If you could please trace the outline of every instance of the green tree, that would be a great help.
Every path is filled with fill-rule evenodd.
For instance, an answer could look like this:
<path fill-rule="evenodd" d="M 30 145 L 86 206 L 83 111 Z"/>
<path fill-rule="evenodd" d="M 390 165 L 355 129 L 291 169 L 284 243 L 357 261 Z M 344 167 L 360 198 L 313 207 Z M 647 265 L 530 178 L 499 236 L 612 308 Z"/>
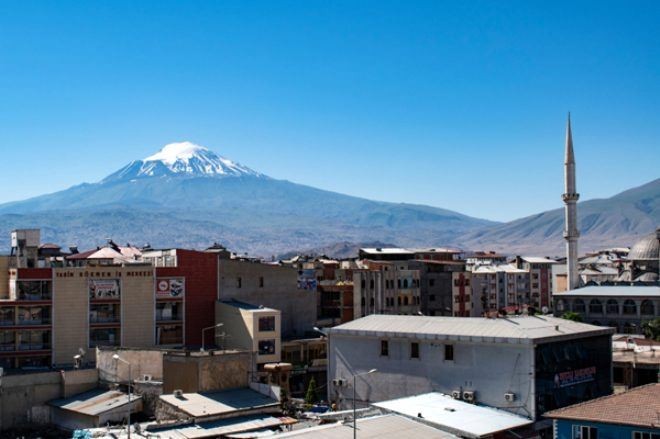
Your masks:
<path fill-rule="evenodd" d="M 581 315 L 575 312 L 570 311 L 566 311 L 561 317 L 564 319 L 573 321 L 577 322 L 581 322 L 583 321 Z"/>
<path fill-rule="evenodd" d="M 646 337 L 660 342 L 660 318 L 655 318 L 654 320 L 648 321 L 642 324 L 642 328 L 644 333 Z"/>
<path fill-rule="evenodd" d="M 317 393 L 316 384 L 314 377 L 312 377 L 309 383 L 307 391 L 305 397 L 305 403 L 309 405 L 312 405 L 318 401 Z"/>

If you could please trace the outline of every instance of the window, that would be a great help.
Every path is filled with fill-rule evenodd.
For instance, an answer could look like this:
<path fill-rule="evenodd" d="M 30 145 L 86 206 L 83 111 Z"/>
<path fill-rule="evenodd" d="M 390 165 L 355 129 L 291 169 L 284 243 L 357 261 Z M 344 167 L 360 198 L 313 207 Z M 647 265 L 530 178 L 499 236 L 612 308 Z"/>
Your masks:
<path fill-rule="evenodd" d="M 162 325 L 156 328 L 156 344 L 161 345 L 170 345 L 181 344 L 183 341 L 183 327 L 180 325 Z"/>
<path fill-rule="evenodd" d="M 183 320 L 183 303 L 177 302 L 167 302 L 163 303 L 156 303 L 156 321 L 163 322 L 161 321 Z M 119 322 L 119 305 L 111 305 L 115 307 L 115 313 L 106 317 L 112 319 L 106 321 L 113 322 Z"/>
<path fill-rule="evenodd" d="M 261 355 L 271 355 L 275 354 L 275 340 L 271 339 L 267 340 L 260 340 L 258 343 L 258 354 Z"/>
<path fill-rule="evenodd" d="M 370 289 L 374 289 L 374 281 L 372 278 L 370 281 Z"/>
<path fill-rule="evenodd" d="M 606 310 L 608 314 L 618 314 L 619 312 L 619 306 L 617 300 L 613 299 L 609 299 L 606 303 Z"/>
<path fill-rule="evenodd" d="M 52 286 L 50 281 L 18 281 L 16 282 L 19 300 L 51 300 L 51 292 Z"/>
<path fill-rule="evenodd" d="M 381 349 L 380 355 L 383 356 L 388 356 L 389 354 L 389 350 L 388 341 L 386 340 L 381 340 Z"/>
<path fill-rule="evenodd" d="M 444 350 L 444 359 L 447 361 L 454 361 L 454 350 L 453 345 L 445 345 Z"/>
<path fill-rule="evenodd" d="M 13 331 L 0 331 L 0 351 L 15 351 L 15 335 Z"/>
<path fill-rule="evenodd" d="M 658 433 L 644 432 L 638 431 L 634 431 L 632 434 L 632 439 L 660 439 L 660 434 Z"/>
<path fill-rule="evenodd" d="M 275 316 L 267 316 L 265 317 L 259 317 L 258 322 L 259 332 L 264 332 L 275 331 Z"/>
<path fill-rule="evenodd" d="M 628 299 L 624 301 L 623 306 L 623 314 L 631 315 L 635 315 L 637 312 L 637 308 L 636 304 L 633 300 L 629 299 Z"/>
<path fill-rule="evenodd" d="M 4 307 L 0 308 L 0 326 L 10 326 L 14 325 L 14 316 L 15 314 L 14 307 Z"/>
<path fill-rule="evenodd" d="M 420 358 L 419 351 L 419 343 L 415 342 L 412 342 L 410 345 L 410 357 L 412 358 L 416 358 L 416 359 Z"/>
<path fill-rule="evenodd" d="M 573 304 L 573 311 L 576 312 L 580 313 L 584 313 L 586 308 L 584 301 L 581 299 L 576 299 Z"/>
<path fill-rule="evenodd" d="M 365 279 L 361 279 L 361 289 L 365 289 L 366 285 L 366 283 Z"/>
<path fill-rule="evenodd" d="M 640 311 L 642 315 L 651 316 L 655 315 L 654 304 L 649 300 L 643 300 L 640 306 Z"/>
<path fill-rule="evenodd" d="M 598 431 L 596 427 L 587 426 L 573 425 L 573 439 L 598 439 Z"/>
<path fill-rule="evenodd" d="M 435 283 L 435 279 L 431 278 L 430 280 L 429 278 L 429 286 L 432 287 L 433 287 Z"/>
<path fill-rule="evenodd" d="M 259 277 L 259 287 L 262 288 L 264 287 L 264 277 L 262 276 L 263 277 Z"/>
<path fill-rule="evenodd" d="M 236 286 L 237 284 L 237 288 L 242 288 L 242 279 L 241 277 L 237 277 L 236 282 L 237 280 Z"/>
<path fill-rule="evenodd" d="M 597 299 L 593 299 L 590 301 L 589 308 L 589 312 L 595 314 L 602 314 L 603 308 L 602 303 Z"/>
<path fill-rule="evenodd" d="M 95 329 L 91 329 L 90 334 L 90 347 L 103 346 L 120 346 L 120 334 L 118 328 L 97 328 Z"/>
<path fill-rule="evenodd" d="M 89 319 L 90 323 L 107 323 L 120 322 L 120 304 L 90 304 Z M 163 306 L 167 306 L 171 307 L 173 305 L 169 304 L 156 304 L 156 320 L 163 320 L 163 316 L 164 312 L 162 308 Z M 171 309 L 169 314 L 164 314 L 171 316 Z"/>
<path fill-rule="evenodd" d="M 429 301 L 435 302 L 434 301 L 436 300 L 435 295 L 429 295 Z"/>

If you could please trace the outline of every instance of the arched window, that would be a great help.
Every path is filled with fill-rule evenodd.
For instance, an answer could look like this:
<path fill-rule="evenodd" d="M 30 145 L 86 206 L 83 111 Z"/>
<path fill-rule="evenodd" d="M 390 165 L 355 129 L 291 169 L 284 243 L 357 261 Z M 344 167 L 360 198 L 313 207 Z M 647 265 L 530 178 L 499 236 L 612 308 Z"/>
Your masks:
<path fill-rule="evenodd" d="M 613 299 L 608 299 L 606 305 L 606 310 L 607 314 L 618 314 L 619 312 L 619 305 L 617 300 Z"/>
<path fill-rule="evenodd" d="M 407 296 L 404 296 L 403 300 L 404 304 L 404 305 L 408 305 L 409 304 L 409 300 Z"/>
<path fill-rule="evenodd" d="M 595 314 L 602 314 L 603 310 L 603 307 L 601 301 L 597 299 L 592 299 L 589 304 L 589 312 Z"/>
<path fill-rule="evenodd" d="M 624 301 L 623 306 L 623 314 L 630 315 L 635 315 L 637 312 L 637 308 L 636 304 L 633 300 L 629 299 L 628 299 Z"/>
<path fill-rule="evenodd" d="M 403 281 L 403 288 L 406 289 L 408 288 L 408 281 L 409 280 L 405 279 Z"/>
<path fill-rule="evenodd" d="M 655 314 L 655 308 L 653 303 L 649 300 L 645 300 L 641 302 L 640 308 L 641 314 L 647 316 L 651 316 Z"/>
<path fill-rule="evenodd" d="M 585 304 L 583 300 L 581 299 L 576 299 L 573 303 L 573 310 L 574 312 L 583 313 L 585 312 Z"/>
<path fill-rule="evenodd" d="M 556 303 L 556 307 L 558 311 L 562 312 L 564 311 L 566 307 L 566 303 L 563 299 L 559 299 Z"/>

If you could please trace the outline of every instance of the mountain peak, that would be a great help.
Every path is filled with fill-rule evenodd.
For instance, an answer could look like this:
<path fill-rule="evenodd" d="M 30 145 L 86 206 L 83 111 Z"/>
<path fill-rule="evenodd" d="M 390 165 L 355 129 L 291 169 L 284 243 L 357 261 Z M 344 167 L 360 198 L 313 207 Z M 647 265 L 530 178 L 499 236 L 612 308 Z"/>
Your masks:
<path fill-rule="evenodd" d="M 173 164 L 178 160 L 188 160 L 205 152 L 211 152 L 208 148 L 193 143 L 188 141 L 181 142 L 178 142 L 167 144 L 158 152 L 144 159 L 143 161 L 161 161 L 167 164 Z"/>
<path fill-rule="evenodd" d="M 102 182 L 106 182 L 151 177 L 176 176 L 201 177 L 233 177 L 250 176 L 263 177 L 263 175 L 245 166 L 217 154 L 206 147 L 187 141 L 169 143 L 156 153 L 141 160 L 133 161 L 121 169 L 105 178 Z"/>

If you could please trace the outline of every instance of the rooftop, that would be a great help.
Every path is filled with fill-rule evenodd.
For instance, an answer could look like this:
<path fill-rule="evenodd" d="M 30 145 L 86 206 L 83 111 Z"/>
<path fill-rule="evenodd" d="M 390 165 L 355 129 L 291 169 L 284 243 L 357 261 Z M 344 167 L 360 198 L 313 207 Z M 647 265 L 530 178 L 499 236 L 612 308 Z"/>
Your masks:
<path fill-rule="evenodd" d="M 96 416 L 113 409 L 129 404 L 128 395 L 120 391 L 110 390 L 96 389 L 94 390 L 82 393 L 69 398 L 53 400 L 47 404 L 61 409 L 92 416 Z M 139 395 L 132 394 L 130 404 L 142 399 Z"/>
<path fill-rule="evenodd" d="M 434 392 L 410 397 L 406 397 L 372 404 L 372 405 L 410 417 L 417 417 L 420 413 L 425 422 L 436 425 L 442 429 L 463 436 L 478 438 L 492 435 L 498 432 L 516 428 L 531 424 L 532 420 L 498 409 L 476 405 L 455 399 L 448 395 Z"/>
<path fill-rule="evenodd" d="M 543 257 L 526 256 L 522 256 L 521 259 L 529 263 L 544 264 L 555 264 L 558 262 L 557 261 Z"/>
<path fill-rule="evenodd" d="M 219 302 L 220 303 L 234 307 L 244 310 L 253 311 L 276 311 L 275 309 L 262 306 L 259 306 L 235 300 L 224 300 Z"/>
<path fill-rule="evenodd" d="M 262 394 L 249 388 L 243 388 L 211 393 L 186 393 L 179 397 L 172 394 L 165 395 L 161 395 L 160 399 L 195 418 L 204 417 L 228 413 L 247 409 L 270 406 L 279 404 L 276 400 Z"/>
<path fill-rule="evenodd" d="M 660 411 L 660 383 L 654 383 L 632 389 L 622 393 L 607 396 L 548 412 L 545 416 L 555 419 L 575 420 L 654 428 L 660 427 L 660 419 L 658 415 Z"/>
<path fill-rule="evenodd" d="M 628 285 L 624 286 L 589 286 L 568 291 L 557 294 L 553 297 L 560 298 L 563 296 L 604 296 L 609 297 L 632 296 L 645 296 L 660 297 L 660 286 L 645 286 L 641 285 L 631 286 Z"/>
<path fill-rule="evenodd" d="M 390 414 L 366 418 L 356 419 L 360 439 L 398 439 L 405 438 L 428 439 L 459 439 L 455 435 L 439 430 L 419 422 L 397 415 Z M 273 436 L 275 438 L 298 438 L 321 439 L 347 439 L 353 437 L 352 423 L 343 423 L 339 422 L 310 428 L 297 430 Z"/>
<path fill-rule="evenodd" d="M 365 253 L 378 254 L 403 254 L 412 255 L 415 253 L 410 250 L 402 248 L 361 248 L 360 251 Z"/>
<path fill-rule="evenodd" d="M 329 329 L 329 335 L 361 335 L 411 337 L 419 339 L 435 339 L 480 342 L 503 342 L 523 344 L 529 344 L 553 340 L 578 338 L 584 336 L 606 335 L 614 333 L 614 329 L 585 324 L 548 316 L 519 316 L 499 318 L 450 317 L 391 315 L 370 315 Z"/>

